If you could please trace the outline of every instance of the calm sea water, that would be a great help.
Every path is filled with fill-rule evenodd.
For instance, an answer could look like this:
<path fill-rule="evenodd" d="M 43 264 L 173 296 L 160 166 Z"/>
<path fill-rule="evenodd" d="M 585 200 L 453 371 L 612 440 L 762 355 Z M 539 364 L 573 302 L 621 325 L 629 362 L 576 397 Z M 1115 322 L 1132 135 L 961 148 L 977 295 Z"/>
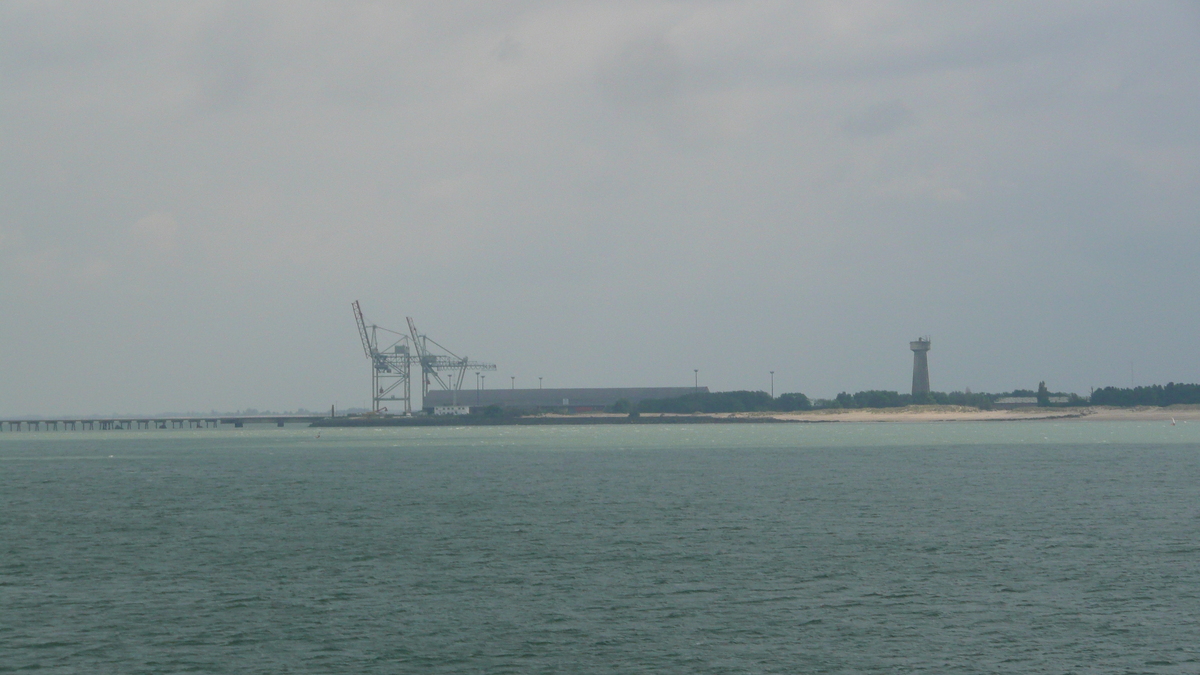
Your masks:
<path fill-rule="evenodd" d="M 351 430 L 224 430 L 0 434 L 0 670 L 58 673 L 1007 673 L 1200 673 L 1200 424 L 1086 422 L 492 428 Z"/>

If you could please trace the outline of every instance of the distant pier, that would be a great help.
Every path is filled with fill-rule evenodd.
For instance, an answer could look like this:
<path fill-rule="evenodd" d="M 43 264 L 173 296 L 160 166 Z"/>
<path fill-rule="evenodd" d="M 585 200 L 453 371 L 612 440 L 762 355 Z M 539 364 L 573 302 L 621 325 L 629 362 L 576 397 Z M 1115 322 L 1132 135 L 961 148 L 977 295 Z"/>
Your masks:
<path fill-rule="evenodd" d="M 327 417 L 319 415 L 264 415 L 240 416 L 219 415 L 215 416 L 146 417 L 120 417 L 98 418 L 67 417 L 52 419 L 0 419 L 0 432 L 37 431 L 72 431 L 156 429 L 189 429 L 230 427 L 241 428 L 248 424 L 273 424 L 281 428 L 288 424 L 312 424 Z"/>

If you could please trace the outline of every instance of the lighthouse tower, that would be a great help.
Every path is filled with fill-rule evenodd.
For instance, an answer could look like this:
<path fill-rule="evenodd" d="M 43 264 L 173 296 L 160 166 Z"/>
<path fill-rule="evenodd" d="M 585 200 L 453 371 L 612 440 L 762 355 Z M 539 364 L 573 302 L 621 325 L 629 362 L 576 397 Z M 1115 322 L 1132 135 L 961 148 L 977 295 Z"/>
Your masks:
<path fill-rule="evenodd" d="M 924 395 L 930 393 L 930 386 L 927 355 L 931 346 L 930 336 L 925 336 L 909 343 L 914 355 L 912 385 L 912 395 L 915 403 L 924 399 Z"/>

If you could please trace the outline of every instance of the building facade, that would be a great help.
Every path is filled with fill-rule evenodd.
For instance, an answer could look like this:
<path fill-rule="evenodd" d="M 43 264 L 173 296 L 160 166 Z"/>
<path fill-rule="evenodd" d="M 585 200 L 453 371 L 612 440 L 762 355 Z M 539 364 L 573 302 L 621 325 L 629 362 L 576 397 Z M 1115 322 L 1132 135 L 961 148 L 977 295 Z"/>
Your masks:
<path fill-rule="evenodd" d="M 614 405 L 619 401 L 626 400 L 632 404 L 649 399 L 673 398 L 696 393 L 708 393 L 708 387 L 645 387 L 637 388 L 488 389 L 484 390 L 440 391 L 430 391 L 425 397 L 422 408 L 431 413 L 435 408 L 466 405 L 476 409 L 495 405 L 504 409 L 530 411 L 600 412 Z"/>

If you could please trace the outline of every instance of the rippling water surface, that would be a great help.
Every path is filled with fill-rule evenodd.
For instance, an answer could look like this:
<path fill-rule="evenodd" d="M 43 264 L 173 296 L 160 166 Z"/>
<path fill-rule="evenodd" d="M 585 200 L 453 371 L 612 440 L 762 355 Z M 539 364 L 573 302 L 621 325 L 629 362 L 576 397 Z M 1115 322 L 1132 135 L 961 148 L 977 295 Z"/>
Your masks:
<path fill-rule="evenodd" d="M 1084 422 L 475 428 L 355 430 L 225 430 L 0 434 L 0 673 L 34 668 L 50 673 L 577 673 L 610 672 L 715 673 L 1022 673 L 1200 673 L 1200 424 Z"/>

